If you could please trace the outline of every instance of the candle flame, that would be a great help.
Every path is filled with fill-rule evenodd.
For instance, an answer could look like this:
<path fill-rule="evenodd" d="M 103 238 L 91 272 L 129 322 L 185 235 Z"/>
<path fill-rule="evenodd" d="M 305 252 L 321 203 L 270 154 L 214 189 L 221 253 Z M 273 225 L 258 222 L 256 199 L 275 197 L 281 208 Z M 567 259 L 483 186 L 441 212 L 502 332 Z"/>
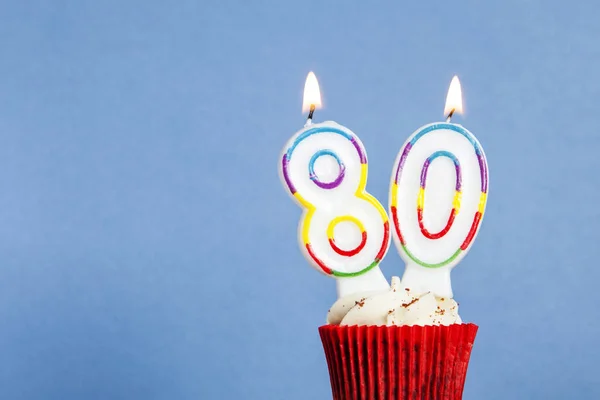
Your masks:
<path fill-rule="evenodd" d="M 314 73 L 310 71 L 306 79 L 304 90 L 302 112 L 305 113 L 309 111 L 312 105 L 316 110 L 322 107 L 320 90 L 318 81 Z"/>
<path fill-rule="evenodd" d="M 457 114 L 462 114 L 463 112 L 462 91 L 460 82 L 457 76 L 454 76 L 451 82 L 447 95 L 444 111 L 444 115 L 448 115 L 452 113 Z"/>

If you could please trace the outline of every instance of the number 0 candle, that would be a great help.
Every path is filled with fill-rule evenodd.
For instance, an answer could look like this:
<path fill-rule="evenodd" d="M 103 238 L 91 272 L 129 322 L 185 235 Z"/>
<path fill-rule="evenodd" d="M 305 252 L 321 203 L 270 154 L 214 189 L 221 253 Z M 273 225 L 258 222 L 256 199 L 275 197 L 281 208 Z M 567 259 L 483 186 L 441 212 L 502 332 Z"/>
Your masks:
<path fill-rule="evenodd" d="M 379 264 L 387 252 L 390 242 L 389 223 L 386 211 L 380 203 L 366 191 L 368 168 L 366 151 L 357 135 L 348 129 L 334 122 L 312 123 L 313 112 L 321 103 L 319 87 L 313 72 L 308 75 L 305 87 L 303 111 L 310 111 L 307 124 L 288 141 L 282 152 L 279 171 L 284 185 L 292 197 L 304 210 L 299 226 L 298 240 L 303 253 L 312 266 L 322 273 L 337 278 L 338 293 L 340 297 L 359 291 L 382 290 L 389 288 L 389 284 L 379 269 Z"/>
<path fill-rule="evenodd" d="M 462 113 L 462 98 L 459 78 L 454 77 L 449 88 L 445 111 L 448 116 L 447 121 L 425 125 L 411 135 L 400 150 L 392 172 L 390 196 L 390 207 L 394 239 L 406 266 L 402 282 L 404 286 L 420 291 L 430 291 L 440 297 L 452 297 L 450 271 L 466 255 L 476 236 L 485 210 L 488 190 L 488 168 L 483 148 L 473 134 L 460 125 L 449 122 L 454 113 Z"/>

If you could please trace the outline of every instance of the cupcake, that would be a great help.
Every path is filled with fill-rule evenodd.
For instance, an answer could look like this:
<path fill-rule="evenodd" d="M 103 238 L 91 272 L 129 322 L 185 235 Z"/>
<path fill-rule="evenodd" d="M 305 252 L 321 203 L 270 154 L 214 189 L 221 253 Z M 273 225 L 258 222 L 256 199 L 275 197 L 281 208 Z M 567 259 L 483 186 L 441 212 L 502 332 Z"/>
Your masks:
<path fill-rule="evenodd" d="M 305 126 L 288 140 L 279 158 L 279 176 L 289 195 L 303 210 L 297 236 L 300 248 L 311 266 L 320 272 L 337 280 L 338 299 L 329 311 L 326 325 L 319 328 L 328 364 L 334 400 L 374 399 L 461 399 L 470 355 L 478 326 L 461 322 L 451 286 L 450 273 L 472 246 L 484 214 L 488 192 L 488 169 L 483 149 L 473 134 L 460 125 L 449 123 L 453 113 L 463 109 L 459 79 L 453 78 L 446 107 L 450 111 L 445 122 L 426 124 L 408 138 L 398 154 L 391 175 L 389 215 L 379 201 L 366 191 L 368 166 L 366 150 L 357 135 L 349 129 L 332 121 L 313 124 L 314 111 L 321 105 L 318 83 L 314 74 L 310 73 L 305 84 L 304 110 L 310 112 Z M 380 270 L 380 264 L 388 251 L 391 235 L 405 264 L 402 280 L 394 276 L 390 286 Z"/>
<path fill-rule="evenodd" d="M 327 314 L 327 324 L 319 328 L 328 366 L 334 400 L 370 399 L 436 399 L 461 399 L 471 352 L 478 327 L 470 323 L 462 323 L 458 311 L 458 305 L 454 299 L 436 297 L 432 292 L 418 293 L 403 285 L 398 277 L 393 277 L 390 289 L 386 291 L 356 293 L 337 299 Z"/>

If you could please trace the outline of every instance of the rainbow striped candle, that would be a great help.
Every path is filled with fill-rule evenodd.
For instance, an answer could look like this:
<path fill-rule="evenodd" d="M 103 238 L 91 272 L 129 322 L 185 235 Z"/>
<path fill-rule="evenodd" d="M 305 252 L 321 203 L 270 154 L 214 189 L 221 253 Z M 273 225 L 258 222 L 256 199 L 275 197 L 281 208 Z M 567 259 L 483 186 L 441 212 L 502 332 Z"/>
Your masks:
<path fill-rule="evenodd" d="M 393 227 L 394 240 L 407 266 L 402 281 L 405 286 L 420 291 L 431 291 L 440 297 L 452 297 L 450 271 L 467 253 L 478 231 L 484 214 L 488 190 L 488 166 L 483 149 L 473 134 L 460 125 L 448 122 L 431 123 L 420 128 L 409 137 L 399 152 L 392 174 L 390 196 L 390 211 Z M 454 107 L 450 107 L 448 121 L 453 113 L 462 110 L 462 101 L 460 97 L 460 84 L 454 79 L 448 97 L 456 102 Z M 453 88 L 459 92 L 452 93 Z"/>
<path fill-rule="evenodd" d="M 334 122 L 327 122 L 309 125 L 292 137 L 285 147 L 281 157 L 280 170 L 282 181 L 295 202 L 305 210 L 300 222 L 298 239 L 302 250 L 310 264 L 324 274 L 337 278 L 339 297 L 359 291 L 384 290 L 390 286 L 378 267 L 387 251 L 390 243 L 389 221 L 384 207 L 366 191 L 368 167 L 365 149 L 356 135 L 346 128 Z"/>
<path fill-rule="evenodd" d="M 279 171 L 283 185 L 296 203 L 305 211 L 299 223 L 298 237 L 300 248 L 311 265 L 324 274 L 336 278 L 340 297 L 360 291 L 370 291 L 387 290 L 390 286 L 378 267 L 390 246 L 390 226 L 385 208 L 366 191 L 368 168 L 366 151 L 357 135 L 345 127 L 330 121 L 312 125 L 312 112 L 307 124 L 288 141 L 281 154 Z M 316 83 L 316 78 L 309 74 L 307 85 L 312 82 Z M 321 102 L 319 98 L 313 104 Z M 305 100 L 307 91 L 305 87 Z"/>

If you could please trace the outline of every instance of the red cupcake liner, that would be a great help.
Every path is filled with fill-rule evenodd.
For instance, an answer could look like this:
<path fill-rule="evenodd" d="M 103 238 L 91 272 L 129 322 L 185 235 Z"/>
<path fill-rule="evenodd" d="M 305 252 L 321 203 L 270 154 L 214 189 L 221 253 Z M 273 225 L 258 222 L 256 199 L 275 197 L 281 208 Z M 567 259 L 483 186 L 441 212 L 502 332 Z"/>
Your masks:
<path fill-rule="evenodd" d="M 461 400 L 471 352 L 478 328 L 476 324 L 455 324 L 448 326 L 347 326 L 326 325 L 319 328 L 329 370 L 332 391 L 334 400 L 414 400 Z"/>

